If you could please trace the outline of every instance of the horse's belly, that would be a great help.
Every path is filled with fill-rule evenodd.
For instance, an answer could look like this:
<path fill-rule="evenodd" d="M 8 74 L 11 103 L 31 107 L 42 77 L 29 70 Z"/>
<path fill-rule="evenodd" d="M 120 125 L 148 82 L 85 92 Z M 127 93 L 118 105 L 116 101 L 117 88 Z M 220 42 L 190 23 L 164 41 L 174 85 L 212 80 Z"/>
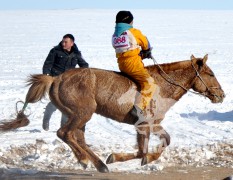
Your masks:
<path fill-rule="evenodd" d="M 97 100 L 97 108 L 96 113 L 106 117 L 114 119 L 121 122 L 124 121 L 125 118 L 132 108 L 134 104 L 137 91 L 136 92 L 136 87 L 132 86 L 134 87 L 130 87 L 126 92 L 123 92 L 123 93 L 116 89 L 116 91 L 111 94 L 112 93 L 105 94 L 105 96 L 98 97 Z"/>

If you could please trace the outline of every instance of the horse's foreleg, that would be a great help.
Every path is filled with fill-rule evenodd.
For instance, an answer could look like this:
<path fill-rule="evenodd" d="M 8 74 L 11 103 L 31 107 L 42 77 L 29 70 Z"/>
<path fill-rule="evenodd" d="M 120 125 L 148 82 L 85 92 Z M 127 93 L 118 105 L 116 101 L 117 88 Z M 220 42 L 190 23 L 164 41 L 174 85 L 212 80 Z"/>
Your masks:
<path fill-rule="evenodd" d="M 108 164 L 116 162 L 122 162 L 127 161 L 132 159 L 141 158 L 141 155 L 137 153 L 113 153 L 107 158 L 106 163 Z"/>
<path fill-rule="evenodd" d="M 108 164 L 116 162 L 122 162 L 130 160 L 144 157 L 147 154 L 148 150 L 149 134 L 150 136 L 149 126 L 146 124 L 141 124 L 143 125 L 139 125 L 135 128 L 137 128 L 137 137 L 138 147 L 139 149 L 137 153 L 112 153 L 107 159 L 106 163 Z"/>
<path fill-rule="evenodd" d="M 144 162 L 146 158 L 146 156 L 148 153 L 148 147 L 150 135 L 150 129 L 151 129 L 149 124 L 142 124 L 138 126 L 137 131 L 137 140 L 139 149 L 138 152 L 141 156 L 142 159 L 141 164 L 142 165 L 144 165 Z"/>
<path fill-rule="evenodd" d="M 161 143 L 156 149 L 155 148 L 153 153 L 147 153 L 146 156 L 143 157 L 142 161 L 142 165 L 148 164 L 149 163 L 153 161 L 158 159 L 164 150 L 170 143 L 170 138 L 169 134 L 165 131 L 161 125 L 159 125 L 155 124 L 153 128 L 153 133 L 156 135 L 158 135 L 161 141 Z"/>

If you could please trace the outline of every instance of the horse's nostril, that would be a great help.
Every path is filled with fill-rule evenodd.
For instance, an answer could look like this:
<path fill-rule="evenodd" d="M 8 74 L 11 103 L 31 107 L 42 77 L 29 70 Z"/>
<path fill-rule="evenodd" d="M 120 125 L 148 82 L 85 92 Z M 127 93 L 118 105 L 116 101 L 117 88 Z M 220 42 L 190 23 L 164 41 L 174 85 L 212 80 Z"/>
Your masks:
<path fill-rule="evenodd" d="M 222 98 L 225 98 L 226 96 L 224 92 L 222 95 Z"/>

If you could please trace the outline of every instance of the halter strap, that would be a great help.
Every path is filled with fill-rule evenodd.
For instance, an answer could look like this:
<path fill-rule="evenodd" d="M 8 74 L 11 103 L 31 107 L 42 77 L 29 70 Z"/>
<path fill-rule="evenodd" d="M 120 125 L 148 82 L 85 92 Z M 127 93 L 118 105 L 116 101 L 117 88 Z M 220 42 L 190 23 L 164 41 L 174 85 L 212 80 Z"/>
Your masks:
<path fill-rule="evenodd" d="M 174 81 L 162 68 L 153 56 L 151 56 L 151 58 L 156 66 L 157 64 L 159 68 L 166 76 L 165 78 L 162 74 L 161 76 L 163 76 L 163 78 L 171 84 L 178 86 L 185 90 L 185 91 L 190 92 L 194 94 L 199 95 L 206 97 L 205 92 L 201 93 L 193 91 L 190 90 L 186 88 L 182 85 Z M 197 77 L 198 77 L 206 87 L 208 91 L 210 89 L 206 84 L 203 79 L 200 75 L 199 73 L 193 64 L 192 60 L 191 62 L 192 66 L 196 73 L 195 79 Z M 217 95 L 213 94 L 211 95 L 218 97 Z M 217 87 L 210 87 L 212 88 L 216 88 L 217 90 Z"/>

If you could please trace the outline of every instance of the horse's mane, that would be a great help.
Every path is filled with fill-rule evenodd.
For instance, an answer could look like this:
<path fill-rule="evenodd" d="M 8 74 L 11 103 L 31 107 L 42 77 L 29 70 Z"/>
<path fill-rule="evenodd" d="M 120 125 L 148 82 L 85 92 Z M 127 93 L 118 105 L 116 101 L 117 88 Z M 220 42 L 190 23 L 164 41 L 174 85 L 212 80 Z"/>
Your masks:
<path fill-rule="evenodd" d="M 152 65 L 146 66 L 146 69 L 148 69 L 148 71 L 153 71 L 155 72 L 157 68 L 157 71 L 159 71 L 160 67 L 161 67 L 163 71 L 168 72 L 166 73 L 178 70 L 186 69 L 186 68 L 190 67 L 191 61 L 192 60 L 184 60 L 182 61 L 167 63 L 165 63 L 157 65 Z"/>

